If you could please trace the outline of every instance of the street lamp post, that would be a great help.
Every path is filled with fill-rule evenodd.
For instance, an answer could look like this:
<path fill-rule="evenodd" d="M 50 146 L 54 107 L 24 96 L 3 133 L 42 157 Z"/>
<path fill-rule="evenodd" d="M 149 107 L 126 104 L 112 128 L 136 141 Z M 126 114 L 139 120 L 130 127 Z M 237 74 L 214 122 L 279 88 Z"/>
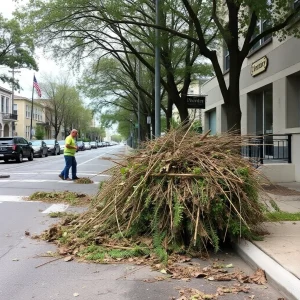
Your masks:
<path fill-rule="evenodd" d="M 141 91 L 140 87 L 141 83 L 141 64 L 139 60 L 138 62 L 138 87 L 139 85 L 138 94 L 138 148 L 140 147 L 141 137 L 141 132 L 140 115 L 140 107 L 141 95 Z"/>
<path fill-rule="evenodd" d="M 155 137 L 160 137 L 161 135 L 161 120 L 160 111 L 161 107 L 160 92 L 160 44 L 160 30 L 156 28 L 155 31 L 156 40 L 155 51 Z M 157 27 L 160 23 L 159 16 L 159 0 L 156 0 L 155 5 L 156 3 L 156 23 Z"/>

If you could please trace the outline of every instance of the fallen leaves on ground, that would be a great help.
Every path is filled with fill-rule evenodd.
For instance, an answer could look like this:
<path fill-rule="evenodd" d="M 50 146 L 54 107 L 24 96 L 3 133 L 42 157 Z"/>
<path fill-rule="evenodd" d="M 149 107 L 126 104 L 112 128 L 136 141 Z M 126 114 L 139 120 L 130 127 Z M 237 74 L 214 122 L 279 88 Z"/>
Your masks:
<path fill-rule="evenodd" d="M 81 177 L 83 178 L 80 178 L 76 180 L 74 180 L 75 183 L 82 184 L 90 184 L 94 183 L 93 180 L 89 179 L 91 178 L 85 177 Z"/>
<path fill-rule="evenodd" d="M 255 283 L 261 285 L 265 284 L 267 281 L 265 273 L 265 271 L 261 269 L 257 269 L 255 273 L 254 274 L 250 276 L 250 280 Z"/>
<path fill-rule="evenodd" d="M 64 258 L 64 261 L 67 262 L 72 261 L 74 258 L 72 256 L 68 256 Z"/>
<path fill-rule="evenodd" d="M 187 300 L 191 299 L 196 300 L 213 299 L 217 299 L 217 295 L 207 294 L 199 290 L 192 288 L 185 288 L 179 290 L 180 297 L 175 300 Z"/>
<path fill-rule="evenodd" d="M 217 295 L 223 296 L 224 295 L 229 293 L 238 294 L 239 292 L 248 293 L 249 293 L 250 286 L 245 286 L 238 284 L 235 285 L 230 287 L 231 286 L 226 286 L 218 287 L 217 290 Z"/>

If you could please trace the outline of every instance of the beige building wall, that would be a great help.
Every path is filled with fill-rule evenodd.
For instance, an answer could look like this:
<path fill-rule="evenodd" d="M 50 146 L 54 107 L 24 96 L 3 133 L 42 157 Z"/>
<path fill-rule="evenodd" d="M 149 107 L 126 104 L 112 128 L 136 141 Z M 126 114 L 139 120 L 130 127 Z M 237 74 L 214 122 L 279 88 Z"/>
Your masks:
<path fill-rule="evenodd" d="M 15 96 L 14 103 L 17 107 L 18 116 L 18 120 L 16 124 L 15 134 L 23 137 L 29 140 L 30 138 L 31 109 L 32 104 L 31 100 L 25 97 L 19 96 Z M 35 138 L 34 136 L 37 125 L 44 127 L 45 133 L 44 139 L 54 139 L 54 130 L 51 126 L 49 121 L 47 121 L 46 114 L 48 113 L 46 108 L 43 105 L 43 104 L 34 100 L 33 105 L 33 115 L 32 122 L 33 134 L 33 139 Z M 60 132 L 57 138 L 58 140 L 62 139 L 62 133 Z"/>
<path fill-rule="evenodd" d="M 300 39 L 289 37 L 282 42 L 273 37 L 272 39 L 249 55 L 244 61 L 240 79 L 240 102 L 242 113 L 241 128 L 242 134 L 257 134 L 257 95 L 269 91 L 272 95 L 272 110 L 273 124 L 266 133 L 275 134 L 292 134 L 292 162 L 294 166 L 289 168 L 289 172 L 295 170 L 295 172 L 293 176 L 294 180 L 300 181 L 300 161 L 299 157 L 300 139 Z M 207 95 L 206 108 L 203 113 L 204 125 L 204 131 L 208 130 L 210 125 L 209 120 L 209 112 L 216 109 L 216 131 L 219 133 L 227 130 L 226 125 L 226 117 L 222 110 L 223 99 L 216 78 L 214 78 L 202 85 L 203 93 Z M 251 74 L 251 65 L 266 56 L 268 60 L 268 68 L 254 78 Z M 228 79 L 228 74 L 224 74 L 225 80 Z"/>

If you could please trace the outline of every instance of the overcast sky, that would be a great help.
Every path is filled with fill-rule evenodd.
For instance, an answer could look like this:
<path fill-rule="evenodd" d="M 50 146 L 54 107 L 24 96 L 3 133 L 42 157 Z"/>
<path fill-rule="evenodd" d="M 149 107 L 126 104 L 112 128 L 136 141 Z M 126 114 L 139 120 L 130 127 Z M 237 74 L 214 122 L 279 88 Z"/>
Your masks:
<path fill-rule="evenodd" d="M 15 78 L 19 79 L 20 84 L 22 88 L 20 92 L 18 91 L 14 93 L 16 94 L 27 97 L 31 99 L 32 95 L 33 75 L 35 74 L 37 81 L 40 82 L 42 81 L 42 77 L 46 74 L 57 75 L 57 76 L 62 72 L 67 72 L 61 69 L 66 69 L 63 65 L 59 66 L 52 60 L 50 58 L 46 58 L 43 53 L 42 49 L 37 49 L 36 53 L 34 57 L 38 64 L 39 69 L 38 73 L 33 70 L 24 69 L 20 69 L 21 73 L 16 74 Z M 22 4 L 25 4 L 29 0 L 19 0 L 17 4 L 14 0 L 0 0 L 1 4 L 0 8 L 0 12 L 4 17 L 8 18 L 12 18 L 12 13 L 16 8 Z M 9 69 L 2 66 L 0 66 L 0 72 L 2 73 L 3 71 L 8 72 Z M 1 86 L 8 89 L 12 88 L 7 84 L 0 82 Z M 36 95 L 35 93 L 35 97 L 39 97 Z"/>

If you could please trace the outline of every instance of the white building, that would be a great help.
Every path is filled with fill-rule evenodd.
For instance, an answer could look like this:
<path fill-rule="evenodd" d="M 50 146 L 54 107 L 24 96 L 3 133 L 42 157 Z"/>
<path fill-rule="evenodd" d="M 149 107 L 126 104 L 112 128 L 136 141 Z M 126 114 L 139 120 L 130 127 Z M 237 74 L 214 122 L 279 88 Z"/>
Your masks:
<path fill-rule="evenodd" d="M 260 41 L 259 45 L 248 55 L 243 64 L 240 79 L 240 101 L 242 113 L 241 130 L 242 134 L 268 135 L 268 146 L 263 147 L 264 168 L 262 168 L 271 180 L 279 182 L 300 181 L 300 58 L 300 39 L 290 37 L 282 42 L 275 38 L 269 37 Z M 206 103 L 206 108 L 203 115 L 204 131 L 211 129 L 212 134 L 227 131 L 224 111 L 222 106 L 224 102 L 215 76 L 202 86 L 203 94 L 207 94 Z M 223 66 L 224 78 L 228 79 L 228 52 L 223 50 L 223 57 L 220 57 L 220 65 Z M 290 151 L 291 164 L 287 162 Z M 291 137 L 291 143 L 287 140 Z"/>
<path fill-rule="evenodd" d="M 17 121 L 17 114 L 15 111 L 12 106 L 12 93 L 11 91 L 1 87 L 0 88 L 0 137 L 12 136 L 14 135 L 13 130 L 14 132 L 14 121 Z"/>

